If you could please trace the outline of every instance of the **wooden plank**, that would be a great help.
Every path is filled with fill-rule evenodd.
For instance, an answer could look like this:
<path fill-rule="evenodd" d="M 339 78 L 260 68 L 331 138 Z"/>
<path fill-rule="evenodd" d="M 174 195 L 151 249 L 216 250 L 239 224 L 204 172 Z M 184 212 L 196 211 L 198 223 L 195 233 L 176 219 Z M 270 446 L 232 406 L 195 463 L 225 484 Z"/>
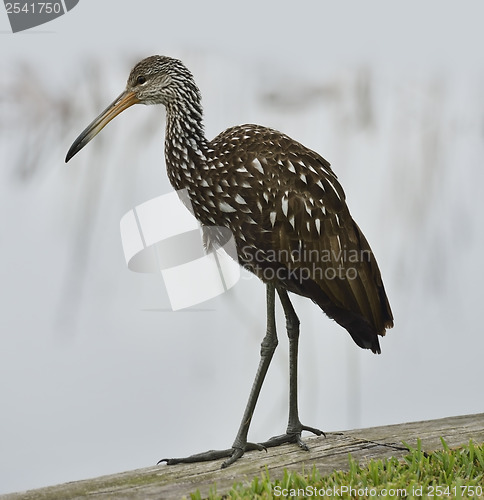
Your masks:
<path fill-rule="evenodd" d="M 162 465 L 45 488 L 0 496 L 1 500 L 68 500 L 88 497 L 96 499 L 179 499 L 199 489 L 205 496 L 216 482 L 218 494 L 225 492 L 237 481 L 250 481 L 267 468 L 272 478 L 282 477 L 285 469 L 293 471 L 311 471 L 314 465 L 323 475 L 336 470 L 347 470 L 349 453 L 362 464 L 373 458 L 400 457 L 406 454 L 402 440 L 415 447 L 418 438 L 422 439 L 422 447 L 426 452 L 442 448 L 440 437 L 444 438 L 450 447 L 466 444 L 471 439 L 478 444 L 484 442 L 484 414 L 453 417 L 436 420 L 409 423 L 347 431 L 343 433 L 328 433 L 326 437 L 307 437 L 310 452 L 304 452 L 294 445 L 285 445 L 262 452 L 250 452 L 229 468 L 220 470 L 220 461 L 197 464 L 169 466 Z"/>

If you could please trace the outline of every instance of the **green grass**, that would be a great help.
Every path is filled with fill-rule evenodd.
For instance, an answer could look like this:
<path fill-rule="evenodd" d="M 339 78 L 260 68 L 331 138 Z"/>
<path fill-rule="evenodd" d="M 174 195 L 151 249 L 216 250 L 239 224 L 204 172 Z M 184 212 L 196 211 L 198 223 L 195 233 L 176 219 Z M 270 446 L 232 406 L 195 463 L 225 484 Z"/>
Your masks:
<path fill-rule="evenodd" d="M 415 449 L 405 444 L 411 452 L 402 459 L 391 458 L 382 460 L 372 460 L 363 468 L 349 455 L 349 468 L 348 472 L 336 471 L 326 476 L 321 476 L 315 467 L 310 474 L 285 471 L 283 479 L 271 479 L 267 471 L 248 484 L 237 483 L 224 495 L 217 494 L 215 486 L 208 496 L 208 500 L 229 499 L 319 498 L 363 499 L 368 498 L 484 498 L 484 445 L 478 445 L 470 441 L 468 445 L 451 450 L 442 438 L 443 450 L 428 454 L 422 451 L 420 439 Z M 202 497 L 198 491 L 191 495 L 191 500 L 201 500 Z"/>

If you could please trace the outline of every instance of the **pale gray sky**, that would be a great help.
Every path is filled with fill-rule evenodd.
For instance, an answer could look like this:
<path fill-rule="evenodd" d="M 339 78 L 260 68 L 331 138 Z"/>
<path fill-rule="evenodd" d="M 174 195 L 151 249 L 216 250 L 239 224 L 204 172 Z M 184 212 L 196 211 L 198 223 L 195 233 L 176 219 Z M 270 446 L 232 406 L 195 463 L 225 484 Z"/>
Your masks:
<path fill-rule="evenodd" d="M 203 305 L 207 310 L 174 314 L 151 311 L 169 306 L 162 283 L 152 276 L 129 272 L 123 259 L 119 234 L 119 219 L 135 206 L 169 190 L 162 159 L 163 111 L 141 107 L 124 113 L 66 167 L 63 158 L 74 137 L 123 89 L 131 64 L 154 52 L 183 58 L 192 69 L 203 93 L 209 135 L 236 123 L 251 121 L 277 127 L 317 150 L 331 162 L 346 191 L 350 208 L 376 251 L 397 323 L 382 343 L 382 356 L 374 357 L 356 348 L 345 332 L 307 301 L 295 300 L 302 324 L 301 415 L 305 424 L 335 430 L 360 425 L 378 425 L 482 411 L 482 335 L 479 329 L 483 271 L 479 266 L 484 242 L 481 225 L 484 145 L 484 64 L 482 60 L 484 7 L 481 1 L 299 1 L 246 1 L 241 4 L 224 1 L 81 1 L 71 12 L 50 23 L 23 33 L 11 34 L 5 10 L 0 6 L 0 83 L 2 91 L 0 194 L 0 306 L 0 493 L 78 479 L 154 464 L 161 456 L 186 454 L 232 444 L 258 360 L 259 344 L 264 332 L 264 289 L 255 279 L 243 279 L 232 292 Z M 262 440 L 283 430 L 286 418 L 287 350 L 282 322 L 279 328 L 280 346 L 253 422 L 252 439 Z M 76 101 L 76 113 L 52 129 L 38 130 L 38 121 L 26 114 L 25 102 L 33 102 L 43 117 L 51 115 L 33 89 L 17 91 L 10 86 L 22 74 L 52 99 Z M 366 128 L 359 124 L 355 86 L 368 75 L 374 124 Z M 41 152 L 41 169 L 28 180 L 19 181 L 14 172 Z M 27 64 L 34 73 L 22 72 Z"/>

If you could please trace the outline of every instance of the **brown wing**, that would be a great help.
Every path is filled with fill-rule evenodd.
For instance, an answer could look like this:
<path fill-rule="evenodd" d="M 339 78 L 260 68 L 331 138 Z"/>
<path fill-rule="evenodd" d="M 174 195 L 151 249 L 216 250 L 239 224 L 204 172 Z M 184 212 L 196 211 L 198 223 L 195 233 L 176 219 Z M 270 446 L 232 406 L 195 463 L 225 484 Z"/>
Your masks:
<path fill-rule="evenodd" d="M 252 125 L 231 128 L 213 140 L 218 149 L 223 151 L 223 144 L 239 144 L 235 149 L 226 152 L 232 166 L 230 170 L 220 169 L 217 182 L 231 184 L 234 188 L 221 198 L 226 219 L 237 240 L 239 257 L 244 265 L 266 282 L 275 280 L 291 291 L 310 298 L 332 318 L 346 328 L 359 346 L 379 352 L 378 335 L 385 335 L 385 329 L 393 327 L 393 318 L 376 260 L 366 239 L 350 214 L 345 201 L 345 194 L 328 162 L 316 153 L 277 131 Z M 217 158 L 221 166 L 226 158 Z"/>

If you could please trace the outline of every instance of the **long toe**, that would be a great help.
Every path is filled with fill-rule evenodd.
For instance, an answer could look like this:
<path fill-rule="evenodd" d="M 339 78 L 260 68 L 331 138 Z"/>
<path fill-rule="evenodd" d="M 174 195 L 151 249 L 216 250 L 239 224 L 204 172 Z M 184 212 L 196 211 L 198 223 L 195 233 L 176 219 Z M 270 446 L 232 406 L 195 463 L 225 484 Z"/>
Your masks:
<path fill-rule="evenodd" d="M 276 447 L 283 444 L 292 443 L 297 443 L 300 439 L 300 433 L 288 433 L 272 437 L 265 442 L 259 443 L 266 448 Z"/>
<path fill-rule="evenodd" d="M 192 455 L 187 457 L 177 458 L 172 458 L 168 459 L 166 458 L 159 460 L 157 464 L 164 462 L 168 465 L 174 465 L 182 463 L 193 463 L 216 460 L 223 458 L 230 457 L 234 451 L 233 448 L 223 450 L 210 450 L 206 452 L 201 453 Z"/>
<path fill-rule="evenodd" d="M 245 444 L 242 448 L 237 447 L 233 448 L 233 452 L 231 456 L 227 460 L 223 462 L 221 468 L 225 468 L 229 466 L 239 459 L 239 458 L 243 456 L 246 451 L 251 451 L 255 450 L 260 451 L 268 451 L 262 444 L 250 443 L 250 442 Z"/>
<path fill-rule="evenodd" d="M 268 440 L 259 444 L 267 448 L 279 446 L 283 444 L 289 443 L 293 443 L 297 444 L 300 448 L 306 451 L 309 451 L 309 448 L 305 442 L 301 438 L 301 432 L 304 430 L 312 433 L 318 436 L 322 435 L 326 437 L 325 433 L 319 429 L 299 424 L 295 430 L 290 429 L 284 434 L 277 436 L 272 437 Z"/>
<path fill-rule="evenodd" d="M 301 434 L 296 434 L 296 442 L 299 447 L 303 450 L 305 451 L 309 451 L 309 447 L 307 445 L 301 438 Z"/>
<path fill-rule="evenodd" d="M 322 436 L 326 437 L 326 434 L 321 430 L 317 428 L 309 427 L 310 426 L 301 425 L 301 431 L 304 430 L 312 433 L 318 436 L 324 435 Z"/>
<path fill-rule="evenodd" d="M 237 460 L 244 455 L 245 452 L 255 450 L 262 451 L 267 449 L 263 445 L 254 443 L 247 443 L 242 447 L 234 447 L 224 450 L 211 450 L 201 453 L 192 455 L 187 457 L 179 458 L 161 459 L 158 463 L 164 462 L 168 465 L 174 465 L 184 463 L 193 463 L 217 460 L 224 458 L 228 458 L 222 463 L 221 468 L 225 468 L 232 464 Z"/>
<path fill-rule="evenodd" d="M 221 467 L 222 469 L 226 468 L 232 464 L 244 455 L 244 450 L 240 448 L 234 448 L 233 451 L 232 455 L 226 460 L 222 463 Z"/>

